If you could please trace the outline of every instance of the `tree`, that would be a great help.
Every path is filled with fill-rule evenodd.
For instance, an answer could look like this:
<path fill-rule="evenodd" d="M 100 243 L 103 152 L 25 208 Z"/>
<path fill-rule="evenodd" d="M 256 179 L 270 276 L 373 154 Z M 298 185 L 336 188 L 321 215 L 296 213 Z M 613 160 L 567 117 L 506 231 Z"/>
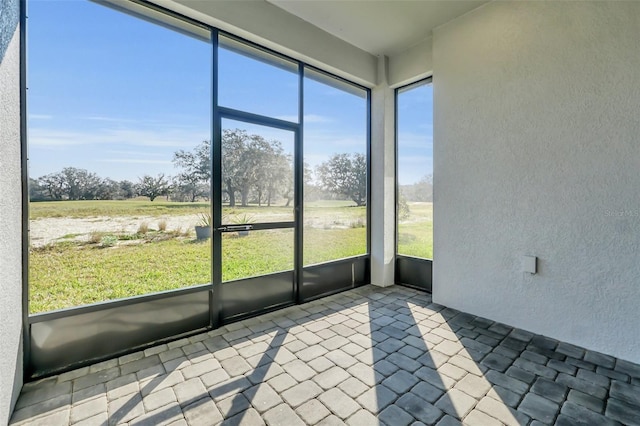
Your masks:
<path fill-rule="evenodd" d="M 279 141 L 268 141 L 259 135 L 249 134 L 244 130 L 236 129 L 224 129 L 222 137 L 222 158 L 223 184 L 224 192 L 228 195 L 231 208 L 236 205 L 236 193 L 240 194 L 242 206 L 247 206 L 252 194 L 260 204 L 263 198 L 263 194 L 267 196 L 267 203 L 270 205 L 278 190 L 286 186 L 286 175 L 292 175 L 290 162 Z"/>
<path fill-rule="evenodd" d="M 127 180 L 123 180 L 118 183 L 119 187 L 119 193 L 122 198 L 127 199 L 135 197 L 136 193 L 136 191 L 135 184 L 132 182 Z"/>
<path fill-rule="evenodd" d="M 252 155 L 254 175 L 252 177 L 255 183 L 255 187 L 258 205 L 260 206 L 265 197 L 267 206 L 271 206 L 274 198 L 281 194 L 286 198 L 288 191 L 292 193 L 293 181 L 293 168 L 291 157 L 285 154 L 281 142 L 275 140 L 268 142 L 261 137 L 253 135 L 249 147 L 249 151 Z"/>
<path fill-rule="evenodd" d="M 39 180 L 31 178 L 30 177 L 28 183 L 29 197 L 30 201 L 43 201 L 49 199 L 46 189 L 42 187 Z"/>
<path fill-rule="evenodd" d="M 58 172 L 45 175 L 35 179 L 29 178 L 29 196 L 31 201 L 38 201 L 51 200 L 55 201 L 68 200 L 106 200 L 134 198 L 137 194 L 139 186 L 127 180 L 118 182 L 108 178 L 101 178 L 96 174 L 83 169 L 67 167 Z"/>
<path fill-rule="evenodd" d="M 60 172 L 64 180 L 64 188 L 67 198 L 70 200 L 95 199 L 98 188 L 101 184 L 101 180 L 95 173 L 91 173 L 84 169 L 80 169 L 72 167 L 66 167 Z"/>
<path fill-rule="evenodd" d="M 80 169 L 72 167 L 64 167 L 61 172 L 49 174 L 41 177 L 38 180 L 39 186 L 49 194 L 49 198 L 53 200 L 59 200 L 66 199 L 71 200 L 94 199 L 97 197 L 97 193 L 102 181 L 95 173 L 91 173 L 84 169 Z"/>
<path fill-rule="evenodd" d="M 170 187 L 169 183 L 167 179 L 164 174 L 159 174 L 156 178 L 149 175 L 145 175 L 139 179 L 139 183 L 137 185 L 137 195 L 149 197 L 149 198 L 152 203 L 156 197 L 160 196 L 167 195 L 169 191 Z"/>
<path fill-rule="evenodd" d="M 433 198 L 433 178 L 431 174 L 423 176 L 420 180 L 415 183 L 406 185 L 401 185 L 400 188 L 408 201 L 421 202 L 431 202 Z"/>
<path fill-rule="evenodd" d="M 248 206 L 252 190 L 259 188 L 258 194 L 261 199 L 268 173 L 267 169 L 272 150 L 271 144 L 260 135 L 250 134 L 243 130 L 236 129 L 223 132 L 223 178 L 227 183 L 227 192 L 230 198 L 230 205 L 234 206 L 235 196 L 229 193 L 231 191 L 239 192 L 241 197 L 241 206 Z"/>
<path fill-rule="evenodd" d="M 222 138 L 222 149 L 223 153 L 222 160 L 223 190 L 229 198 L 229 206 L 233 208 L 236 204 L 236 193 L 242 185 L 243 163 L 243 154 L 246 149 L 246 145 L 247 135 L 246 131 L 237 129 L 233 130 L 224 128 Z"/>
<path fill-rule="evenodd" d="M 38 182 L 41 188 L 45 190 L 51 200 L 62 200 L 65 192 L 65 181 L 64 176 L 60 173 L 52 173 L 38 178 Z"/>
<path fill-rule="evenodd" d="M 397 205 L 397 211 L 396 211 L 398 219 L 403 220 L 408 218 L 410 214 L 410 209 L 406 199 L 401 189 L 398 193 L 398 197 L 396 205 Z"/>
<path fill-rule="evenodd" d="M 175 151 L 173 161 L 175 166 L 183 169 L 181 173 L 175 179 L 174 191 L 178 198 L 188 198 L 191 202 L 195 202 L 198 197 L 208 198 L 209 194 L 209 184 L 211 177 L 211 145 L 210 141 L 206 140 L 195 147 L 193 151 L 189 152 L 183 150 Z"/>
<path fill-rule="evenodd" d="M 287 155 L 282 152 L 280 152 L 273 161 L 272 169 L 272 174 L 269 187 L 269 192 L 268 205 L 271 206 L 272 197 L 278 194 L 282 195 L 287 201 L 286 207 L 288 206 L 293 198 L 293 184 L 295 179 L 293 159 L 291 155 Z"/>
<path fill-rule="evenodd" d="M 186 175 L 181 174 L 173 178 L 170 195 L 171 199 L 175 201 L 186 202 L 194 202 L 200 198 L 205 200 L 209 200 L 210 194 L 210 184 L 207 182 L 201 182 L 198 180 L 194 181 L 189 179 Z"/>
<path fill-rule="evenodd" d="M 333 154 L 329 159 L 316 167 L 316 174 L 323 189 L 332 193 L 346 197 L 355 202 L 357 206 L 361 206 L 366 205 L 367 191 L 367 164 L 365 155 L 358 153 Z"/>
<path fill-rule="evenodd" d="M 119 183 L 109 178 L 104 178 L 106 179 L 102 179 L 96 189 L 95 195 L 95 199 L 104 200 L 112 200 L 118 198 L 120 188 Z"/>
<path fill-rule="evenodd" d="M 269 141 L 257 134 L 250 134 L 240 129 L 224 129 L 222 133 L 222 189 L 232 208 L 236 205 L 239 196 L 241 206 L 246 206 L 251 202 L 257 202 L 259 206 L 264 202 L 270 206 L 274 199 L 280 195 L 287 197 L 287 192 L 292 192 L 292 162 L 290 157 L 285 153 L 281 143 L 275 140 Z M 179 199 L 187 198 L 194 202 L 197 197 L 208 197 L 211 174 L 211 141 L 204 141 L 191 151 L 179 150 L 174 155 L 174 165 L 182 169 L 175 182 L 174 189 L 174 196 Z"/>

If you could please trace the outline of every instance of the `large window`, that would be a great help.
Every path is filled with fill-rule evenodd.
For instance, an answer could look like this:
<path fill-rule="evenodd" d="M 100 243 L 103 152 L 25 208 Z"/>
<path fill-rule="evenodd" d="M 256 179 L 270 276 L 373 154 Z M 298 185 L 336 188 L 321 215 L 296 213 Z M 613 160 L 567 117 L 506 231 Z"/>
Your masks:
<path fill-rule="evenodd" d="M 367 211 L 368 163 L 367 158 L 368 112 L 366 91 L 315 71 L 306 69 L 304 81 L 304 264 L 309 265 L 367 253 Z"/>
<path fill-rule="evenodd" d="M 299 84 L 298 71 L 298 65 L 291 61 L 253 47 L 229 37 L 221 35 L 218 64 L 218 101 L 221 106 L 298 123 L 298 88 Z"/>
<path fill-rule="evenodd" d="M 433 113 L 432 100 L 433 94 L 431 82 L 428 80 L 397 90 L 397 249 L 397 254 L 428 259 L 433 258 Z"/>
<path fill-rule="evenodd" d="M 60 2 L 34 1 L 29 3 L 28 34 L 28 104 L 30 227 L 29 291 L 31 313 L 41 312 L 206 283 L 211 281 L 211 246 L 207 239 L 197 240 L 195 226 L 207 223 L 210 212 L 211 72 L 211 44 L 207 41 L 86 1 Z"/>
<path fill-rule="evenodd" d="M 144 1 L 98 2 L 80 0 L 67 2 L 29 1 L 27 61 L 29 212 L 29 314 L 29 343 L 28 362 L 35 376 L 98 358 L 104 358 L 175 335 L 228 322 L 368 282 L 367 240 L 368 142 L 369 91 L 308 67 L 303 63 Z"/>
<path fill-rule="evenodd" d="M 131 14 L 85 0 L 69 2 L 29 1 L 27 60 L 28 64 L 29 234 L 29 307 L 32 314 L 201 285 L 221 285 L 268 275 L 286 276 L 295 301 L 295 268 L 367 254 L 368 128 L 368 91 L 279 54 L 179 16 L 133 2 L 122 2 L 119 7 L 136 9 Z M 72 16 L 74 25 L 60 25 Z M 357 279 L 354 267 L 347 280 Z M 236 296 L 227 290 L 220 298 Z M 206 290 L 194 288 L 179 294 Z"/>

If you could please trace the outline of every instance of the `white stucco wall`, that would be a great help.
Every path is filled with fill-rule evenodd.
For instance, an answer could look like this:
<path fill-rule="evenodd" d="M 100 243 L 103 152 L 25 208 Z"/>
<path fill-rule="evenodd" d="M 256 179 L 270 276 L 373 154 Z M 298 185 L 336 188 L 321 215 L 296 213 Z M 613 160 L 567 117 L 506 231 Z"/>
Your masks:
<path fill-rule="evenodd" d="M 152 0 L 157 4 L 216 27 L 311 64 L 365 86 L 372 87 L 376 84 L 377 57 L 354 46 L 265 1 L 205 1 L 183 0 Z"/>
<path fill-rule="evenodd" d="M 2 192 L 0 199 L 0 344 L 0 424 L 7 424 L 22 384 L 22 351 L 21 332 L 22 328 L 21 239 L 21 179 L 19 73 L 20 69 L 18 16 L 19 8 L 17 0 L 3 0 L 0 7 L 0 188 Z"/>
<path fill-rule="evenodd" d="M 433 66 L 432 55 L 432 38 L 430 37 L 391 57 L 389 61 L 389 74 L 388 81 L 390 86 L 394 88 L 414 82 L 432 75 Z"/>
<path fill-rule="evenodd" d="M 640 363 L 640 57 L 637 46 L 640 39 L 640 4 L 629 2 L 493 2 L 434 31 L 434 78 L 435 126 L 434 298 L 436 302 Z M 538 275 L 521 273 L 521 255 L 539 256 Z"/>
<path fill-rule="evenodd" d="M 395 149 L 394 94 L 388 85 L 389 58 L 381 55 L 378 59 L 378 72 L 379 79 L 371 94 L 371 150 L 370 159 L 371 169 L 370 173 L 371 177 L 370 189 L 371 193 L 371 222 L 369 226 L 371 233 L 371 284 L 382 287 L 394 285 L 395 233 Z"/>

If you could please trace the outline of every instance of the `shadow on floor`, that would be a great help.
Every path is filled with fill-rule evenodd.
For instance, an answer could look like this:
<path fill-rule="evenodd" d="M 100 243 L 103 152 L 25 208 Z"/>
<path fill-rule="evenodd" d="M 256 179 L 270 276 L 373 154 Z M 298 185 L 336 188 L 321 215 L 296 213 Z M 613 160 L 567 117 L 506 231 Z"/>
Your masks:
<path fill-rule="evenodd" d="M 433 304 L 430 295 L 401 287 L 382 289 L 369 286 L 234 324 L 203 334 L 75 371 L 26 387 L 12 421 L 16 423 L 60 418 L 64 424 L 91 418 L 99 424 L 164 424 L 186 420 L 188 424 L 308 424 L 327 423 L 408 425 L 416 421 L 440 425 L 471 424 L 571 424 L 632 424 L 640 415 L 640 402 L 634 392 L 640 383 L 640 366 Z"/>

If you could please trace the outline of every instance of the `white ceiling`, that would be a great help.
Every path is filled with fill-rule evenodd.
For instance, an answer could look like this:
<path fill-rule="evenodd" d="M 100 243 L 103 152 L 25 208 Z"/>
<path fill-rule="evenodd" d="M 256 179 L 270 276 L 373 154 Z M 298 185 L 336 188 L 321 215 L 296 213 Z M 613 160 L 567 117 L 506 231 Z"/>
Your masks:
<path fill-rule="evenodd" d="M 433 1 L 425 0 L 267 0 L 266 1 L 363 50 L 375 55 L 381 54 L 390 55 L 400 52 L 430 36 L 433 29 L 487 2 L 487 0 L 473 0 L 469 1 L 447 0 Z"/>

